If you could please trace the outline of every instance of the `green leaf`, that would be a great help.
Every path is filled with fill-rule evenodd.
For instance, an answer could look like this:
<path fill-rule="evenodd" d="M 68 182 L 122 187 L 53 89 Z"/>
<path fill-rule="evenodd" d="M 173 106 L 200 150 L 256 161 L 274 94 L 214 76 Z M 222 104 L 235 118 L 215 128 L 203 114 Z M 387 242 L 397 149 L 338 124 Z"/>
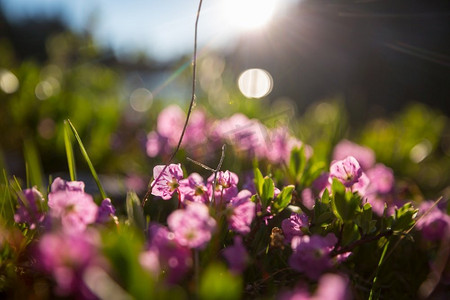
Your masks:
<path fill-rule="evenodd" d="M 393 223 L 392 228 L 395 231 L 405 231 L 409 229 L 413 226 L 415 222 L 415 218 L 417 214 L 418 210 L 413 207 L 412 207 L 411 203 L 407 203 L 400 208 L 395 210 L 395 215 Z"/>
<path fill-rule="evenodd" d="M 261 172 L 258 168 L 255 168 L 254 171 L 254 181 L 257 193 L 259 194 L 257 195 L 262 195 L 263 189 L 264 180 L 263 176 Z"/>
<path fill-rule="evenodd" d="M 214 263 L 207 268 L 202 275 L 200 285 L 199 291 L 199 295 L 200 299 L 216 300 L 223 299 L 240 299 L 241 297 L 243 286 L 242 278 L 234 275 L 230 273 L 226 267 L 222 264 Z"/>
<path fill-rule="evenodd" d="M 350 192 L 346 192 L 345 187 L 339 180 L 333 178 L 332 189 L 332 193 L 333 195 L 331 199 L 331 205 L 333 212 L 337 218 L 343 221 L 349 221 L 353 220 L 354 216 L 359 212 L 359 207 L 361 203 L 361 198 L 356 194 Z"/>
<path fill-rule="evenodd" d="M 269 206 L 271 201 L 274 197 L 274 188 L 275 188 L 273 180 L 270 177 L 266 176 L 263 183 L 262 190 L 261 199 L 263 208 L 265 208 Z"/>
<path fill-rule="evenodd" d="M 346 246 L 360 238 L 360 233 L 359 235 L 358 227 L 355 223 L 351 222 L 345 222 L 343 226 L 342 238 L 341 242 L 342 246 Z"/>
<path fill-rule="evenodd" d="M 372 220 L 373 215 L 372 211 L 372 207 L 370 203 L 366 203 L 363 207 L 361 213 L 356 217 L 356 221 L 357 225 L 362 229 L 363 234 L 369 234 L 375 231 L 376 229 L 375 224 L 376 226 L 376 220 Z"/>
<path fill-rule="evenodd" d="M 146 223 L 142 206 L 139 204 L 141 203 L 136 193 L 134 192 L 128 192 L 127 195 L 126 202 L 126 206 L 129 224 L 133 225 L 143 232 L 146 230 Z"/>
<path fill-rule="evenodd" d="M 65 148 L 67 159 L 68 165 L 71 181 L 77 181 L 76 170 L 75 158 L 74 156 L 71 138 L 70 133 L 70 127 L 67 121 L 65 119 L 64 124 L 64 138 Z"/>
<path fill-rule="evenodd" d="M 306 158 L 303 147 L 299 148 L 294 148 L 291 152 L 289 164 L 289 171 L 291 175 L 295 180 L 296 183 L 299 183 L 304 171 L 306 162 Z"/>
<path fill-rule="evenodd" d="M 292 193 L 295 187 L 294 185 L 289 185 L 284 187 L 280 194 L 275 198 L 272 207 L 273 208 L 272 212 L 277 213 L 281 212 L 283 210 L 288 206 L 291 201 L 292 197 Z"/>
<path fill-rule="evenodd" d="M 111 266 L 117 276 L 117 280 L 132 297 L 134 299 L 153 299 L 155 291 L 155 281 L 149 273 L 143 269 L 139 261 L 139 254 L 144 248 L 143 241 L 143 237 L 134 230 L 126 226 L 121 226 L 119 230 L 114 229 L 103 234 L 102 250 Z"/>
<path fill-rule="evenodd" d="M 97 185 L 102 197 L 102 199 L 106 199 L 108 197 L 107 196 L 99 180 L 98 176 L 85 148 L 77 131 L 69 119 L 67 119 L 67 123 L 70 127 L 78 143 L 81 152 L 85 160 L 88 165 L 92 175 Z"/>

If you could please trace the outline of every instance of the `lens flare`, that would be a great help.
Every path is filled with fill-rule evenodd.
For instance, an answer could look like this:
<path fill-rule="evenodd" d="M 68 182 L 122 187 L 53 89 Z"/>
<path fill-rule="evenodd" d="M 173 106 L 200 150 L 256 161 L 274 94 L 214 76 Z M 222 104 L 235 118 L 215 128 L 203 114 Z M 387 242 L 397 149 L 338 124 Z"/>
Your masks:
<path fill-rule="evenodd" d="M 272 90 L 273 84 L 273 80 L 270 74 L 266 71 L 262 69 L 248 69 L 242 73 L 239 77 L 238 82 L 238 86 L 243 95 L 248 98 L 254 98 L 258 99 L 268 95 Z"/>
<path fill-rule="evenodd" d="M 277 2 L 276 0 L 228 0 L 224 2 L 224 6 L 223 10 L 224 16 L 228 21 L 228 25 L 240 29 L 257 29 L 267 24 L 271 19 L 275 10 Z"/>

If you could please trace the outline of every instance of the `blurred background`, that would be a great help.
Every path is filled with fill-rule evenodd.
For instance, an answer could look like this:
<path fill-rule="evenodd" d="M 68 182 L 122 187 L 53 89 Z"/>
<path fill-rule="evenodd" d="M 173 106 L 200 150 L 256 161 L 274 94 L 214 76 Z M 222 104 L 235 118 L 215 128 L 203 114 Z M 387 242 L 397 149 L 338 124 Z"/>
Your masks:
<path fill-rule="evenodd" d="M 311 0 L 217 0 L 204 1 L 199 23 L 198 92 L 197 105 L 206 109 L 211 117 L 223 118 L 240 111 L 251 117 L 268 120 L 281 113 L 296 136 L 315 147 L 325 161 L 329 159 L 333 146 L 344 137 L 374 148 L 378 160 L 393 168 L 396 174 L 409 178 L 426 196 L 447 193 L 450 182 L 450 134 L 448 118 L 450 111 L 450 2 L 445 0 L 371 0 L 349 1 Z M 8 172 L 25 178 L 29 172 L 40 172 L 42 178 L 68 173 L 63 138 L 63 120 L 70 118 L 79 132 L 96 167 L 110 184 L 110 193 L 122 194 L 125 189 L 145 190 L 154 164 L 162 161 L 145 156 L 146 134 L 154 128 L 158 113 L 167 105 L 175 103 L 186 109 L 190 101 L 195 20 L 198 4 L 196 0 L 143 1 L 69 0 L 0 0 L 0 166 Z"/>

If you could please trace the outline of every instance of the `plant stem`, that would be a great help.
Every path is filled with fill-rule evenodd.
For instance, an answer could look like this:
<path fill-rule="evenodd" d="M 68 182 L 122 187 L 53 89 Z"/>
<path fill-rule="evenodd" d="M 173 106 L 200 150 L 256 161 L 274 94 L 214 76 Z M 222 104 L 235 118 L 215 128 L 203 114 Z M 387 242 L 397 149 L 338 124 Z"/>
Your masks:
<path fill-rule="evenodd" d="M 157 178 L 155 178 L 154 182 L 151 186 L 147 191 L 145 195 L 142 204 L 143 208 L 148 199 L 155 184 L 160 178 L 174 158 L 179 150 L 189 121 L 190 117 L 195 101 L 196 95 L 195 96 L 196 84 L 196 77 L 197 55 L 197 42 L 198 24 L 203 0 L 200 0 L 197 12 L 196 20 L 195 24 L 194 43 L 193 64 L 192 62 L 193 67 L 192 90 L 192 94 L 190 103 L 188 111 L 182 132 L 177 145 L 175 149 L 170 158 Z"/>

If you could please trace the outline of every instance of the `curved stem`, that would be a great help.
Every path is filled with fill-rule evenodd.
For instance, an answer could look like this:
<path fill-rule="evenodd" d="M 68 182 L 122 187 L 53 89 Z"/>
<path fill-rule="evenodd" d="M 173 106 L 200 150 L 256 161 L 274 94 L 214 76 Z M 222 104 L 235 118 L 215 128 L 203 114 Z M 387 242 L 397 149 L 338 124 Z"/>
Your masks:
<path fill-rule="evenodd" d="M 202 4 L 203 0 L 200 0 L 197 12 L 195 26 L 194 42 L 193 65 L 192 91 L 192 95 L 189 107 L 183 129 L 177 145 L 175 149 L 170 158 L 159 175 L 154 181 L 150 188 L 147 191 L 145 195 L 142 204 L 143 208 L 148 199 L 154 186 L 159 179 L 165 171 L 168 166 L 172 161 L 178 152 L 182 142 L 190 117 L 195 102 L 196 78 L 197 54 L 197 41 L 198 25 Z"/>

